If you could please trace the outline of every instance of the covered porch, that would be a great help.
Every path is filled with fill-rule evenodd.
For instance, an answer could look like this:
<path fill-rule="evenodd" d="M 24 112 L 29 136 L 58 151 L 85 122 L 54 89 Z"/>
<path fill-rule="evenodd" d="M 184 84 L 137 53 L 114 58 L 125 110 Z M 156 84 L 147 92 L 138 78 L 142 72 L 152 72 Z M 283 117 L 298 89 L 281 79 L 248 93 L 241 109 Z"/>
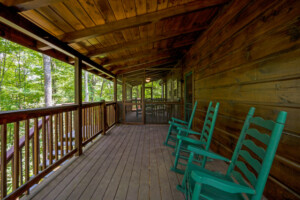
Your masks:
<path fill-rule="evenodd" d="M 72 159 L 69 163 L 57 170 L 50 176 L 46 178 L 42 183 L 32 190 L 30 194 L 23 199 L 69 199 L 73 200 L 78 199 L 148 199 L 154 200 L 163 199 L 184 199 L 183 194 L 176 189 L 176 185 L 180 184 L 183 175 L 178 174 L 169 170 L 174 161 L 174 156 L 171 155 L 173 151 L 169 148 L 163 145 L 169 127 L 166 125 L 122 125 L 120 124 L 111 129 L 106 135 L 101 137 L 90 145 L 83 153 L 82 156 Z M 226 163 L 216 161 L 207 165 L 209 169 L 222 172 L 226 171 Z"/>
<path fill-rule="evenodd" d="M 233 155 L 248 111 L 255 107 L 257 116 L 274 121 L 281 111 L 287 112 L 287 119 L 263 193 L 267 199 L 300 199 L 300 122 L 300 94 L 299 90 L 300 80 L 300 1 L 292 0 L 140 0 L 0 0 L 0 37 L 60 61 L 72 67 L 73 89 L 69 86 L 70 101 L 50 106 L 41 103 L 35 108 L 14 110 L 0 110 L 1 154 L 1 199 L 154 199 L 185 199 L 184 194 L 176 189 L 176 185 L 182 182 L 183 176 L 169 170 L 174 163 L 173 149 L 163 145 L 172 118 L 183 120 L 186 125 L 192 119 L 189 129 L 200 132 L 204 126 L 210 103 L 219 104 L 209 150 L 228 158 Z M 85 91 L 84 73 L 88 72 L 107 81 L 113 86 L 108 100 L 90 100 L 83 98 Z M 223 161 L 207 162 L 206 169 L 225 173 L 227 166 Z M 255 176 L 260 166 L 256 161 L 262 159 L 254 156 L 254 167 L 242 166 Z M 192 110 L 196 103 L 194 115 L 191 119 Z M 2 77 L 7 68 L 1 68 Z M 269 136 L 263 136 L 263 141 L 268 140 Z M 60 78 L 65 79 L 63 69 Z M 43 66 L 35 66 L 33 71 Z M 4 57 L 0 51 L 0 60 Z M 19 58 L 19 66 L 23 64 Z"/>

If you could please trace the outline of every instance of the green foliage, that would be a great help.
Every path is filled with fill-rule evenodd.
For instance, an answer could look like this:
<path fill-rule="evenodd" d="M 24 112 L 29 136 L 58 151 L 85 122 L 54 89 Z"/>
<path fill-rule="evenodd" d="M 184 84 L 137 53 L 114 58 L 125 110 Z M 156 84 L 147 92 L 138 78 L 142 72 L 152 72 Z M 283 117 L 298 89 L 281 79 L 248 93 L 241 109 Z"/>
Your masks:
<path fill-rule="evenodd" d="M 88 73 L 88 84 L 89 98 L 89 102 L 97 102 L 102 100 L 109 101 L 113 101 L 114 95 L 114 93 L 113 82 L 96 75 L 91 73 Z M 84 72 L 83 74 L 82 80 L 83 88 L 82 93 L 83 99 L 85 99 L 84 84 Z"/>
<path fill-rule="evenodd" d="M 41 107 L 43 104 L 43 76 L 42 59 L 42 55 L 29 49 L 19 45 L 0 38 L 0 105 L 0 111 L 15 110 L 20 109 Z"/>
<path fill-rule="evenodd" d="M 44 76 L 43 59 L 42 54 L 7 40 L 0 38 L 0 111 L 4 111 L 24 109 L 45 107 L 44 90 Z M 74 67 L 68 64 L 52 58 L 51 63 L 52 89 L 53 101 L 53 105 L 56 105 L 66 103 L 74 103 L 75 90 L 74 79 Z M 113 83 L 107 80 L 93 74 L 89 74 L 89 81 L 88 79 L 90 101 L 98 101 L 102 100 L 111 101 L 113 100 Z"/>

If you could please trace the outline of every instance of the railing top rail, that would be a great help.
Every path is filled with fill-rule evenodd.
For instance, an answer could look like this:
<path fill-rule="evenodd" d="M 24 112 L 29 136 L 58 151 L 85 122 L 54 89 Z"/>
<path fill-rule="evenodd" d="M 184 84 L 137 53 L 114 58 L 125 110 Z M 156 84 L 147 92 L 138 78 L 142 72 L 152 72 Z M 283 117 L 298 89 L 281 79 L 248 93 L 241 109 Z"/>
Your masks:
<path fill-rule="evenodd" d="M 113 102 L 115 101 L 111 102 L 106 102 L 106 106 L 116 104 L 118 102 Z"/>
<path fill-rule="evenodd" d="M 105 101 L 102 101 L 98 102 L 86 102 L 82 103 L 82 107 L 84 108 L 96 106 L 103 104 Z"/>
<path fill-rule="evenodd" d="M 145 104 L 155 104 L 162 105 L 160 104 L 169 105 L 179 105 L 182 103 L 180 102 L 147 102 L 146 100 Z"/>
<path fill-rule="evenodd" d="M 44 108 L 26 109 L 22 110 L 10 111 L 0 112 L 0 124 L 10 123 L 24 120 L 29 119 L 45 116 L 59 113 L 64 112 L 75 110 L 78 108 L 78 105 L 74 104 L 70 105 L 68 105 L 56 106 Z"/>

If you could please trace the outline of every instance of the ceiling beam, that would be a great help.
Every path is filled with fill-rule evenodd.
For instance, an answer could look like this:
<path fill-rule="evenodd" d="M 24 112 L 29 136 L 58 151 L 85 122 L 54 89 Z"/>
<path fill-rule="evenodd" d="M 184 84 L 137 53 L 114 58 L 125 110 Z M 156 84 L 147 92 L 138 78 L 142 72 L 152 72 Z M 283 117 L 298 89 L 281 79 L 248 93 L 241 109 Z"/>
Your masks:
<path fill-rule="evenodd" d="M 148 63 L 163 59 L 168 58 L 173 58 L 177 57 L 177 58 L 182 56 L 182 54 L 180 54 L 177 52 L 170 53 L 166 52 L 166 53 L 155 55 L 151 57 L 147 57 L 135 60 L 128 62 L 123 63 L 118 65 L 112 65 L 107 68 L 108 69 L 111 71 L 127 68 L 134 65 L 139 65 Z"/>
<path fill-rule="evenodd" d="M 77 57 L 81 59 L 85 64 L 95 68 L 101 71 L 107 75 L 111 77 L 115 77 L 115 75 L 90 59 L 69 46 L 47 32 L 31 22 L 18 14 L 16 9 L 10 8 L 0 3 L 0 22 L 1 22 L 22 33 L 32 38 L 48 45 L 59 51 L 64 54 L 71 57 Z"/>
<path fill-rule="evenodd" d="M 180 31 L 176 31 L 165 33 L 161 34 L 163 35 L 153 36 L 148 38 L 144 38 L 136 40 L 134 40 L 119 44 L 101 48 L 95 49 L 91 51 L 87 54 L 88 57 L 92 57 L 99 56 L 104 55 L 102 54 L 112 53 L 116 51 L 127 48 L 127 49 L 132 48 L 134 48 L 144 46 L 151 43 L 156 42 L 163 40 L 181 36 L 192 33 L 199 32 L 204 30 L 209 26 L 201 26 L 203 27 L 199 27 L 187 30 Z"/>
<path fill-rule="evenodd" d="M 149 64 L 159 61 L 169 59 L 177 59 L 181 58 L 178 56 L 166 55 L 162 55 L 164 56 L 157 57 L 151 60 L 147 60 L 142 62 L 132 63 L 127 65 L 119 66 L 114 66 L 116 67 L 109 69 L 112 71 L 127 69 L 135 67 L 140 66 L 147 64 Z"/>
<path fill-rule="evenodd" d="M 153 68 L 146 68 L 148 69 L 143 69 L 137 70 L 133 72 L 124 73 L 124 75 L 123 73 L 124 77 L 136 76 L 136 75 L 143 74 L 146 72 L 147 74 L 147 70 L 150 74 L 151 73 L 151 69 Z M 160 69 L 160 68 L 164 71 L 168 71 L 164 69 L 168 69 L 172 70 L 174 66 L 175 65 L 162 65 L 158 68 L 156 69 Z"/>
<path fill-rule="evenodd" d="M 144 51 L 140 51 L 140 52 L 134 54 L 126 55 L 126 58 L 122 57 L 114 59 L 109 59 L 105 62 L 101 64 L 105 67 L 106 67 L 110 65 L 114 65 L 119 63 L 133 60 L 141 58 L 150 57 L 157 55 L 163 54 L 168 52 L 171 54 L 176 52 L 177 51 L 183 51 L 185 54 L 185 51 L 193 44 L 191 41 L 191 43 L 180 45 L 176 47 L 168 47 L 164 49 L 152 49 Z"/>
<path fill-rule="evenodd" d="M 195 1 L 185 4 L 165 9 L 159 11 L 137 16 L 124 19 L 85 29 L 64 34 L 61 38 L 64 42 L 73 43 L 103 35 L 122 30 L 134 27 L 152 23 L 156 22 L 162 19 L 197 11 L 203 9 L 216 6 L 221 5 L 229 1 L 227 0 L 203 0 L 199 1 Z"/>
<path fill-rule="evenodd" d="M 17 5 L 13 5 L 16 7 L 21 11 L 25 11 L 39 8 L 47 6 L 52 4 L 57 3 L 64 1 L 65 0 L 24 0 L 24 2 L 16 4 Z"/>
<path fill-rule="evenodd" d="M 148 69 L 152 69 L 150 68 L 145 69 L 141 68 L 142 69 L 139 69 L 131 71 L 125 72 L 121 74 L 117 74 L 117 76 L 124 76 L 124 77 L 129 75 L 133 75 L 137 73 L 143 72 L 143 73 Z M 174 63 L 170 63 L 164 64 L 157 66 L 154 67 L 169 68 L 173 68 L 175 64 L 175 61 Z"/>
<path fill-rule="evenodd" d="M 133 66 L 131 66 L 122 70 L 115 70 L 115 73 L 119 75 L 120 74 L 122 74 L 143 69 L 151 68 L 152 67 L 156 67 L 161 65 L 165 65 L 176 64 L 178 60 L 177 58 L 175 59 L 165 59 L 149 63 Z"/>

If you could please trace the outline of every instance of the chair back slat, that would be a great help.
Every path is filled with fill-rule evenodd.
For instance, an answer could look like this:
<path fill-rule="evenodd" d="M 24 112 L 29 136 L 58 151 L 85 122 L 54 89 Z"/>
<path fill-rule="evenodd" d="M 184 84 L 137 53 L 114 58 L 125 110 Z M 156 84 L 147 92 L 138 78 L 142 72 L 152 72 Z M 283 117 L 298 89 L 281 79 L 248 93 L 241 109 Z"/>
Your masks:
<path fill-rule="evenodd" d="M 272 131 L 276 123 L 274 121 L 270 120 L 264 120 L 263 118 L 259 117 L 254 117 L 250 119 L 250 123 L 260 126 L 271 131 Z"/>
<path fill-rule="evenodd" d="M 248 164 L 250 164 L 253 169 L 255 169 L 256 172 L 259 173 L 261 169 L 261 163 L 256 159 L 251 156 L 248 151 L 242 150 L 240 152 L 240 156 L 246 160 Z"/>
<path fill-rule="evenodd" d="M 251 140 L 247 140 L 249 139 L 245 140 L 244 139 L 243 145 L 244 145 L 254 153 L 261 159 L 264 159 L 265 154 L 265 150 L 263 148 L 259 147 Z"/>
<path fill-rule="evenodd" d="M 256 177 L 254 173 L 250 172 L 245 163 L 241 161 L 238 161 L 237 160 L 236 165 L 248 180 L 251 184 L 252 186 L 256 185 L 256 181 L 257 181 Z"/>
<path fill-rule="evenodd" d="M 206 116 L 202 130 L 202 135 L 201 133 L 200 141 L 201 141 L 205 142 L 205 146 L 204 144 L 206 150 L 209 150 L 209 148 L 211 141 L 213 133 L 216 120 L 218 114 L 219 106 L 219 102 L 216 103 L 215 107 L 212 106 L 212 102 L 210 102 L 206 115 Z M 207 159 L 205 156 L 202 161 L 202 166 L 204 167 L 206 163 Z M 209 119 L 210 117 L 208 116 L 212 116 L 211 119 Z"/>
<path fill-rule="evenodd" d="M 268 145 L 270 138 L 270 136 L 269 135 L 260 133 L 257 129 L 252 128 L 250 129 L 249 129 L 245 132 L 249 135 L 263 143 L 267 145 Z"/>
<path fill-rule="evenodd" d="M 232 161 L 228 169 L 227 174 L 232 176 L 241 184 L 247 182 L 256 190 L 256 194 L 252 195 L 250 199 L 253 200 L 258 200 L 261 198 L 269 173 L 279 142 L 283 129 L 286 117 L 286 112 L 281 111 L 278 116 L 276 122 L 269 120 L 265 120 L 260 117 L 253 117 L 255 108 L 251 108 L 248 114 L 246 119 L 242 130 L 235 150 L 232 159 Z M 265 130 L 271 132 L 267 134 L 259 132 L 255 127 L 262 128 Z M 242 181 L 243 177 L 247 180 Z M 250 127 L 253 125 L 255 128 Z M 242 147 L 245 146 L 246 148 Z"/>
<path fill-rule="evenodd" d="M 192 113 L 191 114 L 188 125 L 188 129 L 191 129 L 193 121 L 194 116 L 196 111 L 197 105 L 198 102 L 196 100 L 195 102 Z"/>
<path fill-rule="evenodd" d="M 207 125 L 206 127 L 205 125 L 204 130 L 206 133 L 209 133 L 210 129 Z"/>
<path fill-rule="evenodd" d="M 232 174 L 235 180 L 240 184 L 244 186 L 249 186 L 249 185 L 245 180 L 241 174 L 241 173 L 237 171 L 233 171 Z"/>
<path fill-rule="evenodd" d="M 207 123 L 207 125 L 211 126 L 211 121 L 208 120 Z M 205 127 L 206 127 L 206 126 L 205 125 Z"/>

